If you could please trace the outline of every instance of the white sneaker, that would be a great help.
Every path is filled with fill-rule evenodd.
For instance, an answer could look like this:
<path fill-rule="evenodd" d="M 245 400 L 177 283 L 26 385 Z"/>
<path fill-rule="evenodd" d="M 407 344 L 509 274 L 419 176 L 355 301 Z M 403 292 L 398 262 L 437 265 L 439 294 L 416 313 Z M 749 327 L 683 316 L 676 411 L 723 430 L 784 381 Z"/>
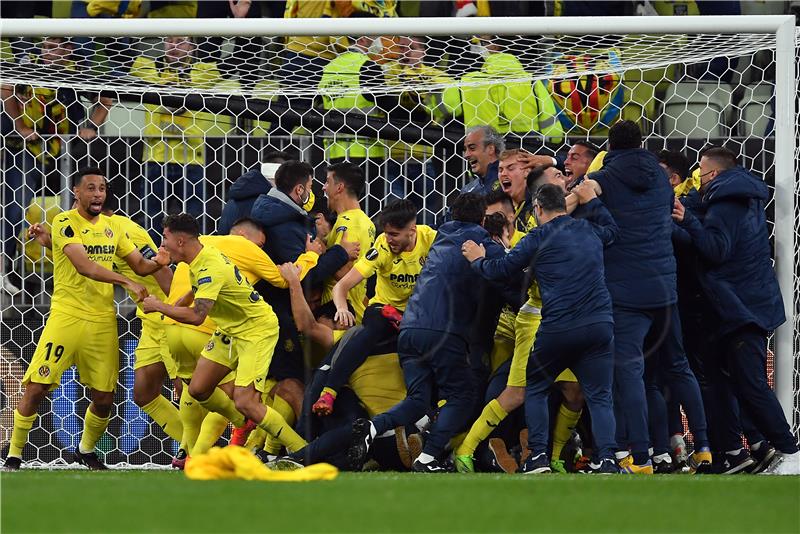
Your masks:
<path fill-rule="evenodd" d="M 3 274 L 0 274 L 0 287 L 2 287 L 2 290 L 11 296 L 18 294 L 21 290 L 10 282 L 9 278 Z"/>
<path fill-rule="evenodd" d="M 800 452 L 796 452 L 792 454 L 777 453 L 772 462 L 766 470 L 761 473 L 767 475 L 800 475 Z"/>

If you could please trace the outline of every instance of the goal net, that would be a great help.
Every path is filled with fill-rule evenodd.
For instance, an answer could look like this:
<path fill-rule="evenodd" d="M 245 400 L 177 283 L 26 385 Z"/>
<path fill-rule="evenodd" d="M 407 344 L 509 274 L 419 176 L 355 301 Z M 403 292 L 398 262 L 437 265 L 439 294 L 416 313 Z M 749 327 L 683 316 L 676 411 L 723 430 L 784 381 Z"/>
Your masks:
<path fill-rule="evenodd" d="M 651 17 L 609 20 L 601 26 L 584 19 L 336 19 L 282 20 L 106 20 L 102 23 L 67 20 L 2 21 L 2 232 L 4 289 L 0 298 L 0 383 L 0 446 L 7 447 L 22 380 L 49 309 L 52 281 L 51 256 L 23 235 L 33 222 L 49 223 L 57 213 L 72 206 L 69 178 L 79 168 L 93 164 L 104 170 L 122 211 L 157 236 L 164 213 L 185 210 L 199 217 L 203 233 L 215 233 L 233 181 L 248 171 L 273 172 L 265 163 L 272 152 L 283 151 L 314 166 L 318 200 L 328 164 L 345 159 L 358 163 L 368 176 L 362 205 L 371 217 L 391 198 L 410 198 L 420 209 L 419 223 L 434 224 L 441 219 L 449 199 L 471 178 L 463 152 L 465 129 L 488 124 L 500 133 L 508 149 L 522 147 L 538 155 L 564 155 L 577 140 L 588 140 L 602 148 L 610 125 L 622 118 L 640 123 L 648 150 L 680 150 L 695 169 L 703 147 L 722 144 L 738 154 L 740 163 L 766 182 L 772 192 L 767 208 L 779 276 L 791 320 L 770 341 L 769 372 L 796 433 L 800 424 L 800 328 L 797 311 L 800 306 L 798 136 L 797 125 L 798 34 L 785 16 L 757 26 L 753 18 Z M 140 328 L 131 299 L 117 292 L 120 372 L 111 424 L 98 445 L 109 463 L 167 465 L 178 446 L 133 403 L 133 356 Z M 72 369 L 42 407 L 24 452 L 25 459 L 51 465 L 65 459 L 78 443 L 89 398 Z M 776 31 L 779 25 L 792 34 L 779 45 Z M 601 34 L 596 28 L 620 28 L 616 34 Z M 164 394 L 172 398 L 171 384 L 164 383 Z"/>

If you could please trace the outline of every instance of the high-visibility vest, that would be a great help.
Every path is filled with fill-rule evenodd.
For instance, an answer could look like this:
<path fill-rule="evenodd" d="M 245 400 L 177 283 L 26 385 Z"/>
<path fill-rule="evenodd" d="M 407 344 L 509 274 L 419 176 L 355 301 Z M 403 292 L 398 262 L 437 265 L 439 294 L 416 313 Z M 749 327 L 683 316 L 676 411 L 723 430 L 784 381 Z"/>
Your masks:
<path fill-rule="evenodd" d="M 361 86 L 360 79 L 360 73 L 363 66 L 370 59 L 366 54 L 350 51 L 344 53 L 331 61 L 324 69 L 319 86 L 324 110 L 349 110 L 358 109 L 371 116 L 376 117 L 381 115 L 375 108 L 374 102 L 366 99 L 359 90 Z M 334 133 L 334 139 L 325 141 L 326 156 L 328 160 L 336 159 L 365 158 L 386 158 L 386 147 L 374 139 L 362 136 L 344 135 Z"/>
<path fill-rule="evenodd" d="M 563 128 L 556 118 L 556 107 L 544 83 L 538 80 L 534 81 L 515 56 L 505 53 L 494 53 L 486 58 L 480 71 L 468 73 L 462 77 L 461 93 L 464 122 L 467 128 L 479 125 L 490 125 L 502 134 L 510 133 L 525 134 L 532 132 L 538 132 L 553 142 L 562 142 L 564 134 Z"/>

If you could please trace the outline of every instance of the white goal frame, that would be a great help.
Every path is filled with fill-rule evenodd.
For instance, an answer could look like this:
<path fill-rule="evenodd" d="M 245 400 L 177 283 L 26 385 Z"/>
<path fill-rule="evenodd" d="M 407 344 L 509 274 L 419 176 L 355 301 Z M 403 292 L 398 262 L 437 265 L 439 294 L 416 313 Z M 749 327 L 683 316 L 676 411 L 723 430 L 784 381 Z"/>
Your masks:
<path fill-rule="evenodd" d="M 266 37 L 331 35 L 420 35 L 439 36 L 462 35 L 588 35 L 605 34 L 724 34 L 755 33 L 774 34 L 776 38 L 775 133 L 775 263 L 787 320 L 775 333 L 775 389 L 789 422 L 794 421 L 793 371 L 800 354 L 794 353 L 794 331 L 799 328 L 795 309 L 794 264 L 797 247 L 795 232 L 795 214 L 800 178 L 795 172 L 795 137 L 797 133 L 797 117 L 795 107 L 797 92 L 795 17 L 791 15 L 760 15 L 756 16 L 632 17 L 591 17 L 424 18 L 386 18 L 370 20 L 368 25 L 361 19 L 106 19 L 94 21 L 88 31 L 86 19 L 0 19 L 0 37 L 71 36 L 90 35 L 100 37 L 156 37 L 180 33 L 187 36 Z"/>

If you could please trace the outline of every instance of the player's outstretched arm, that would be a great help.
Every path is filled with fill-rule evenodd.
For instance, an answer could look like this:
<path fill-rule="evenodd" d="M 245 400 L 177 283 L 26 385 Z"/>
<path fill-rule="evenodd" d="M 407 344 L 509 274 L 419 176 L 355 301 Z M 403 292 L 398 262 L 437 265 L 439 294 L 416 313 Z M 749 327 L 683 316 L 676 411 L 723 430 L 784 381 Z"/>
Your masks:
<path fill-rule="evenodd" d="M 336 322 L 340 322 L 346 326 L 353 326 L 355 323 L 355 318 L 349 310 L 347 302 L 347 296 L 350 290 L 352 289 L 364 279 L 363 275 L 355 268 L 351 268 L 334 286 L 332 290 L 332 298 L 337 310 L 334 319 Z"/>
<path fill-rule="evenodd" d="M 163 248 L 159 248 L 158 253 L 151 259 L 145 258 L 138 249 L 135 249 L 129 254 L 123 258 L 137 275 L 142 276 L 146 276 L 154 274 L 163 267 L 169 265 L 170 261 L 169 255 Z"/>
<path fill-rule="evenodd" d="M 63 250 L 68 259 L 73 265 L 79 274 L 96 281 L 115 284 L 122 286 L 135 295 L 137 302 L 141 302 L 148 294 L 145 287 L 132 281 L 126 277 L 103 267 L 90 259 L 86 253 L 83 245 L 72 243 L 64 246 Z"/>
<path fill-rule="evenodd" d="M 333 330 L 327 326 L 317 322 L 305 298 L 302 287 L 299 275 L 299 269 L 295 264 L 287 263 L 279 266 L 280 273 L 286 281 L 289 289 L 293 318 L 299 332 L 307 336 L 327 350 L 333 345 Z"/>
<path fill-rule="evenodd" d="M 156 312 L 161 313 L 181 323 L 199 326 L 204 322 L 215 302 L 214 300 L 201 298 L 194 301 L 194 306 L 190 307 L 186 306 L 173 306 L 165 303 L 153 296 L 149 296 L 142 301 L 144 313 Z"/>

